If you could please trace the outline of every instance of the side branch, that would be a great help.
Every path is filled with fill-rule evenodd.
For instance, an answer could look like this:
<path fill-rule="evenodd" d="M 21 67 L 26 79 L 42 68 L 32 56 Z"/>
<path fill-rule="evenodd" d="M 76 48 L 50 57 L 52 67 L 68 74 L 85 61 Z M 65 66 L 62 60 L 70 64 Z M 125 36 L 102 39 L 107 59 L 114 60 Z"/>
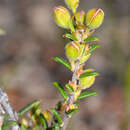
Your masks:
<path fill-rule="evenodd" d="M 3 121 L 5 115 L 9 115 L 9 120 L 13 121 L 17 121 L 18 120 L 17 113 L 13 111 L 13 110 L 9 102 L 7 94 L 4 92 L 3 91 L 0 86 L 0 119 L 3 119 L 0 121 L 4 122 Z M 12 126 L 12 130 L 20 130 L 19 126 Z"/>

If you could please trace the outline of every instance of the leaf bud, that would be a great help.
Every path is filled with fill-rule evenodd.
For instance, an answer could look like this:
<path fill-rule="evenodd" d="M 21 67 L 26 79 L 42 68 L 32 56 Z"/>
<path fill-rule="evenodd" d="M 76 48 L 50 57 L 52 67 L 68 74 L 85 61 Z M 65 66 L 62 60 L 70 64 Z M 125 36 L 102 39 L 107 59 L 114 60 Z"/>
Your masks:
<path fill-rule="evenodd" d="M 79 42 L 81 42 L 82 38 L 81 39 L 81 34 L 77 31 L 71 33 L 76 37 Z"/>
<path fill-rule="evenodd" d="M 51 120 L 51 113 L 49 111 L 45 111 L 42 113 L 47 121 Z"/>
<path fill-rule="evenodd" d="M 104 18 L 104 13 L 102 9 L 94 8 L 96 9 L 92 9 L 88 11 L 86 18 L 86 24 L 89 29 L 95 29 L 99 27 L 102 23 Z"/>
<path fill-rule="evenodd" d="M 67 107 L 66 111 L 69 111 L 76 108 L 77 106 L 74 104 L 70 103 Z"/>
<path fill-rule="evenodd" d="M 27 127 L 29 126 L 27 119 L 23 118 L 22 119 L 21 121 L 22 125 L 23 125 Z"/>
<path fill-rule="evenodd" d="M 89 50 L 89 45 L 87 44 L 86 43 L 83 56 L 81 57 L 80 62 L 81 64 L 86 62 L 89 58 L 91 55 L 92 54 L 87 54 L 87 53 Z M 83 49 L 84 46 L 85 45 L 81 46 Z"/>
<path fill-rule="evenodd" d="M 83 65 L 80 65 L 80 66 L 76 73 L 78 77 L 83 73 Z"/>
<path fill-rule="evenodd" d="M 79 25 L 83 25 L 84 24 L 85 16 L 85 12 L 84 11 L 80 11 L 76 13 L 75 16 L 76 24 Z"/>
<path fill-rule="evenodd" d="M 65 0 L 66 5 L 74 12 L 72 13 L 75 13 L 77 8 L 79 4 L 79 0 Z"/>
<path fill-rule="evenodd" d="M 74 83 L 76 82 L 69 81 L 69 83 L 72 87 L 74 91 L 76 90 L 78 86 Z"/>
<path fill-rule="evenodd" d="M 71 60 L 74 61 L 80 56 L 80 44 L 76 42 L 73 41 L 73 42 L 68 43 L 65 47 L 65 52 L 67 57 L 71 62 Z"/>
<path fill-rule="evenodd" d="M 78 88 L 75 93 L 74 100 L 75 98 L 75 102 L 76 101 L 81 92 L 81 88 Z"/>
<path fill-rule="evenodd" d="M 73 28 L 73 26 L 72 22 L 71 17 L 68 10 L 62 6 L 57 6 L 59 7 L 55 7 L 54 12 L 54 19 L 58 26 L 59 25 L 60 27 L 67 28 L 65 29 Z"/>
<path fill-rule="evenodd" d="M 95 76 L 87 76 L 89 77 L 85 77 L 80 79 L 81 87 L 83 89 L 89 88 L 95 81 Z M 94 71 L 92 69 L 88 69 L 83 72 L 89 72 Z"/>
<path fill-rule="evenodd" d="M 89 58 L 91 55 L 92 54 L 87 54 L 89 55 L 84 55 L 80 60 L 80 62 L 81 64 L 86 62 Z"/>

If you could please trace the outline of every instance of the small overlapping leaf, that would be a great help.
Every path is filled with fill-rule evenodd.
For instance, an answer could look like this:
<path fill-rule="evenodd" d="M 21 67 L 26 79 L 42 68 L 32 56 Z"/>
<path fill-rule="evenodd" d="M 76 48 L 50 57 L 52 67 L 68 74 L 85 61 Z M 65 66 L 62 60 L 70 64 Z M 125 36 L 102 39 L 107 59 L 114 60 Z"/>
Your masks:
<path fill-rule="evenodd" d="M 74 12 L 72 13 L 75 13 L 77 8 L 79 4 L 79 0 L 65 0 L 66 5 Z"/>
<path fill-rule="evenodd" d="M 88 11 L 86 18 L 86 23 L 87 27 L 89 27 L 91 29 L 95 29 L 99 27 L 102 23 L 104 19 L 104 13 L 102 9 L 96 8 L 94 9 L 92 9 Z"/>
<path fill-rule="evenodd" d="M 58 26 L 59 25 L 61 27 L 68 29 L 70 28 L 70 24 L 72 27 L 72 22 L 71 17 L 69 12 L 66 8 L 62 6 L 57 6 L 59 7 L 55 7 L 54 12 L 54 19 Z"/>
<path fill-rule="evenodd" d="M 83 11 L 78 11 L 80 12 L 76 12 L 75 17 L 75 21 L 77 25 L 83 25 L 84 24 L 85 16 L 85 12 Z"/>
<path fill-rule="evenodd" d="M 86 62 L 89 58 L 91 56 L 90 52 L 89 54 L 82 56 L 82 59 L 81 57 L 80 62 L 81 64 Z"/>
<path fill-rule="evenodd" d="M 65 51 L 67 58 L 71 61 L 73 61 L 78 60 L 76 59 L 80 56 L 81 48 L 80 44 L 77 42 L 71 41 L 73 42 L 68 43 L 65 47 Z"/>

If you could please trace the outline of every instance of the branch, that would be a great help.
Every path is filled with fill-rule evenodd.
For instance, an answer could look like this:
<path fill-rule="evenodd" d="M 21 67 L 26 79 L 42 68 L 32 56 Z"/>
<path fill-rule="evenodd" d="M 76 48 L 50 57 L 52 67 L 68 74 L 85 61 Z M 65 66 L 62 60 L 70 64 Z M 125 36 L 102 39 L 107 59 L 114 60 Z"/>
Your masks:
<path fill-rule="evenodd" d="M 3 123 L 3 119 L 6 114 L 10 115 L 9 116 L 9 120 L 13 121 L 17 121 L 18 120 L 17 113 L 13 111 L 12 107 L 10 105 L 7 94 L 4 92 L 3 91 L 1 88 L 0 86 L 0 111 L 1 115 L 0 116 L 0 120 L 1 118 Z M 12 126 L 12 130 L 20 130 L 19 126 Z"/>
<path fill-rule="evenodd" d="M 80 60 L 77 60 L 74 72 L 72 78 L 72 82 L 75 82 L 77 84 L 78 79 L 77 74 L 77 72 L 80 66 Z M 63 128 L 62 126 L 61 130 L 66 130 L 67 127 L 69 122 L 70 117 L 65 113 L 64 112 L 63 124 Z M 71 93 L 73 94 L 70 94 L 67 102 L 67 106 L 72 103 L 74 103 L 75 100 L 74 99 L 75 93 Z"/>

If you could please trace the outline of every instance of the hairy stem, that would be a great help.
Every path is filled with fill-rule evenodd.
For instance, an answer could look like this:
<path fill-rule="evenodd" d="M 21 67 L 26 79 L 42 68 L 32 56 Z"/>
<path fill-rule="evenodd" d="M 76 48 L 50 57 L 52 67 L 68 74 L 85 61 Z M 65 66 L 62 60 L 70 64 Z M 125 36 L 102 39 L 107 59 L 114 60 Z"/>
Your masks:
<path fill-rule="evenodd" d="M 74 72 L 72 76 L 72 83 L 73 81 L 76 85 L 78 83 L 78 79 L 77 72 L 80 66 L 80 60 L 77 60 Z M 65 113 L 64 112 L 63 124 L 63 128 L 62 126 L 61 130 L 66 130 L 67 127 L 69 122 L 70 117 Z M 69 97 L 67 101 L 67 107 L 69 104 L 73 104 L 75 100 L 74 96 L 75 98 L 75 93 L 71 93 L 73 94 L 69 94 Z"/>

